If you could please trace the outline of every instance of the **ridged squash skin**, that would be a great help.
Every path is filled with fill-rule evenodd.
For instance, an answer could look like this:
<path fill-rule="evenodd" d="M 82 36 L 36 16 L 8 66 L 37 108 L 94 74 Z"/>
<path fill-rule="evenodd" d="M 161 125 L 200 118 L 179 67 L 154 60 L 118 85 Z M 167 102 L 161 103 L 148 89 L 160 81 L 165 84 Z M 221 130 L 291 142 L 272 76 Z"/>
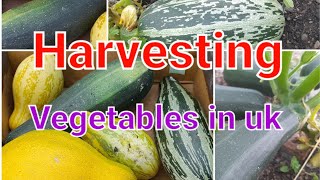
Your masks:
<path fill-rule="evenodd" d="M 157 150 L 155 145 L 153 141 L 147 133 L 141 130 L 132 130 L 128 131 L 120 130 L 111 130 L 107 128 L 97 131 L 88 127 L 87 132 L 82 138 L 85 141 L 98 150 L 102 154 L 108 158 L 112 160 L 120 163 L 125 165 L 130 168 L 135 174 L 138 179 L 150 179 L 156 175 L 159 169 L 160 162 Z M 119 119 L 116 120 L 118 123 Z"/>
<path fill-rule="evenodd" d="M 175 41 L 180 40 L 191 41 L 191 43 L 196 40 L 197 34 L 206 34 L 210 40 L 214 39 L 212 34 L 216 30 L 220 30 L 224 31 L 224 41 L 235 40 L 233 41 L 246 40 L 254 44 L 256 44 L 264 40 L 279 40 L 284 30 L 285 20 L 281 4 L 276 0 L 202 0 L 198 1 L 192 0 L 159 0 L 148 7 L 141 15 L 138 22 L 139 36 L 146 38 L 148 40 L 159 40 L 169 45 Z"/>
<path fill-rule="evenodd" d="M 96 42 L 99 41 L 106 41 L 107 39 L 107 31 L 106 16 L 106 12 L 105 12 L 97 19 L 91 30 L 90 35 L 90 41 L 93 47 L 96 48 Z"/>
<path fill-rule="evenodd" d="M 212 137 L 208 129 L 206 117 L 205 116 L 198 101 L 194 98 L 172 77 L 165 77 L 160 84 L 160 94 L 158 102 L 163 104 L 163 116 L 170 111 L 176 111 L 182 114 L 187 111 L 193 111 L 198 113 L 199 117 L 197 120 L 199 123 L 197 130 L 189 131 L 183 128 L 173 131 L 165 127 L 161 130 L 155 131 L 156 142 L 162 163 L 167 172 L 173 180 L 194 180 L 198 179 L 205 180 L 209 180 L 213 179 L 212 175 L 213 165 L 213 143 Z"/>
<path fill-rule="evenodd" d="M 64 85 L 64 81 L 63 74 L 61 70 L 55 70 L 55 55 L 45 55 L 44 62 L 44 70 L 36 70 L 34 66 L 35 64 L 35 59 L 33 54 L 21 62 L 16 71 L 13 81 L 12 87 L 13 91 L 14 103 L 14 110 L 10 117 L 9 122 L 9 126 L 11 130 L 15 129 L 29 119 L 31 116 L 28 105 L 37 105 L 38 110 L 41 110 L 44 105 L 49 103 L 59 96 L 62 91 Z"/>
<path fill-rule="evenodd" d="M 43 131 L 34 131 L 23 135 L 3 147 L 2 154 L 3 163 L 2 164 L 2 178 L 6 180 L 10 179 L 21 180 L 29 179 L 38 180 L 44 179 L 51 180 L 78 179 L 84 179 L 101 180 L 105 179 L 122 180 L 135 180 L 136 178 L 132 171 L 128 167 L 110 160 L 106 158 L 88 144 L 78 138 L 73 137 L 65 131 L 45 130 Z"/>
<path fill-rule="evenodd" d="M 312 62 L 307 64 L 308 65 L 303 66 L 303 67 L 300 72 L 300 76 L 305 77 L 303 76 L 308 76 L 311 72 L 319 66 L 320 66 L 320 55 L 318 55 Z M 319 89 L 320 88 L 320 84 L 318 84 L 315 88 L 315 90 Z"/>

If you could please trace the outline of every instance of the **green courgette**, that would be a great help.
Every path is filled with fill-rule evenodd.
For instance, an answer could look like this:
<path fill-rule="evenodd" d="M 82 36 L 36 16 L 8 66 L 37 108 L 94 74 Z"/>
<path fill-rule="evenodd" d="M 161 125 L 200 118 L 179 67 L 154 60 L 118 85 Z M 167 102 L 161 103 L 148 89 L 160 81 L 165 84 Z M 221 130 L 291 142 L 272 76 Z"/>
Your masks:
<path fill-rule="evenodd" d="M 264 107 L 265 99 L 266 99 L 264 95 L 257 91 L 252 89 L 248 89 L 235 87 L 216 85 L 215 88 L 215 100 L 216 110 L 219 111 L 231 111 L 235 113 L 237 119 L 243 119 L 245 115 L 245 111 L 251 111 L 256 112 L 254 111 L 262 110 Z"/>

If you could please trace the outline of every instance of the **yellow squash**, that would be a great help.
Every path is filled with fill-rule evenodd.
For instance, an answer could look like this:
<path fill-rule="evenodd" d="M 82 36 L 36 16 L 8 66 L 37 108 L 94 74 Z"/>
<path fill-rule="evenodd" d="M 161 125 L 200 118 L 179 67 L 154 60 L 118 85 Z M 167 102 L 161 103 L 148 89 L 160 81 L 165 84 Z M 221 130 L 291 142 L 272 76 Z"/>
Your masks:
<path fill-rule="evenodd" d="M 78 180 L 82 179 L 103 180 L 135 180 L 136 178 L 132 171 L 128 167 L 110 160 L 106 158 L 88 144 L 78 138 L 73 137 L 66 132 L 53 130 L 46 130 L 42 131 L 32 131 L 23 135 L 7 144 L 3 148 L 2 156 L 3 160 L 2 167 L 3 180 L 11 179 L 20 180 L 31 179 L 36 180 L 40 179 L 53 180 Z"/>
<path fill-rule="evenodd" d="M 36 70 L 34 66 L 35 59 L 33 55 L 31 55 L 21 62 L 16 71 L 13 81 L 12 90 L 13 88 L 14 106 L 14 110 L 9 120 L 9 126 L 11 130 L 16 128 L 26 121 L 32 117 L 29 110 L 28 105 L 37 105 L 38 110 L 41 110 L 44 105 L 49 103 L 57 97 L 61 92 L 63 88 L 64 79 L 63 78 L 63 74 L 61 70 L 55 70 L 55 55 L 46 55 L 44 59 L 44 70 Z"/>
<path fill-rule="evenodd" d="M 97 19 L 94 25 L 91 30 L 90 37 L 90 41 L 94 48 L 96 48 L 96 43 L 98 40 L 105 41 L 107 40 L 107 31 L 106 16 L 106 12 L 105 12 Z"/>

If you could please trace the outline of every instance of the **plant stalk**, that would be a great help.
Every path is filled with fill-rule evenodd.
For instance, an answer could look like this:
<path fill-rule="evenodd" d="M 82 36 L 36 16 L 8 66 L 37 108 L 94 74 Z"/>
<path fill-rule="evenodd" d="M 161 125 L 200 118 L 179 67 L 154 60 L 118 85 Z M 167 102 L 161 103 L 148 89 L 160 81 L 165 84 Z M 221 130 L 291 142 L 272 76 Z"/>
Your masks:
<path fill-rule="evenodd" d="M 316 106 L 320 104 L 320 93 L 319 93 L 313 97 L 306 102 L 306 103 L 309 107 L 311 109 L 315 108 Z"/>
<path fill-rule="evenodd" d="M 283 51 L 282 54 L 282 70 L 280 75 L 276 80 L 275 78 L 274 83 L 271 83 L 271 87 L 275 88 L 273 90 L 276 95 L 280 100 L 283 105 L 288 105 L 289 103 L 289 75 L 290 64 L 292 57 L 293 52 L 291 51 Z"/>
<path fill-rule="evenodd" d="M 292 91 L 290 101 L 294 103 L 296 103 L 300 101 L 317 86 L 320 82 L 320 66 L 319 66 L 315 69 Z"/>

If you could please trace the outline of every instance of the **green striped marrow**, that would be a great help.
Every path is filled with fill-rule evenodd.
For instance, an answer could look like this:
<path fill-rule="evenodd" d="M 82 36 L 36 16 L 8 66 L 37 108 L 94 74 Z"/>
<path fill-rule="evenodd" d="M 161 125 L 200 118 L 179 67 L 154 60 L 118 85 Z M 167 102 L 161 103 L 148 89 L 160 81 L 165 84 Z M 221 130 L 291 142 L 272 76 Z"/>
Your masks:
<path fill-rule="evenodd" d="M 136 61 L 135 67 L 133 70 L 125 71 L 123 70 L 119 60 L 116 60 L 108 63 L 108 70 L 97 70 L 92 72 L 77 82 L 65 91 L 57 98 L 51 102 L 52 106 L 50 117 L 54 111 L 63 111 L 69 114 L 74 111 L 106 111 L 109 106 L 114 106 L 119 112 L 140 101 L 148 94 L 153 82 L 153 72 L 145 67 L 141 60 Z M 17 128 L 8 135 L 6 142 L 8 142 L 30 131 L 35 130 L 34 122 L 30 119 Z M 46 125 L 46 129 L 52 129 L 51 123 L 47 122 Z"/>
<path fill-rule="evenodd" d="M 279 40 L 284 30 L 285 20 L 282 7 L 277 0 L 203 0 L 199 1 L 189 0 L 159 0 L 148 7 L 141 16 L 138 23 L 139 35 L 146 38 L 148 40 L 158 40 L 162 41 L 166 44 L 170 44 L 177 40 L 195 41 L 197 34 L 207 34 L 213 40 L 212 34 L 214 30 L 223 30 L 225 34 L 224 41 L 233 40 L 247 40 L 253 44 L 255 44 L 264 40 Z"/>
<path fill-rule="evenodd" d="M 128 131 L 118 130 L 111 130 L 107 128 L 97 131 L 88 127 L 87 132 L 82 138 L 85 141 L 98 150 L 102 154 L 106 157 L 112 160 L 120 163 L 125 165 L 131 169 L 134 173 L 138 179 L 150 179 L 156 175 L 158 171 L 160 162 L 157 150 L 155 145 L 153 141 L 148 134 L 141 130 L 132 130 Z"/>
<path fill-rule="evenodd" d="M 233 111 L 237 119 L 243 119 L 245 116 L 245 111 L 251 111 L 255 112 L 261 110 L 263 110 L 266 99 L 264 95 L 257 91 L 252 89 L 241 88 L 235 87 L 216 85 L 215 86 L 215 100 L 216 110 L 219 111 Z"/>
<path fill-rule="evenodd" d="M 165 127 L 160 131 L 155 131 L 156 142 L 163 166 L 172 179 L 182 180 L 191 179 L 189 180 L 198 179 L 207 180 L 212 179 L 213 157 L 213 149 L 212 138 L 208 129 L 205 116 L 198 102 L 172 77 L 165 77 L 160 84 L 160 94 L 158 102 L 163 104 L 163 115 L 170 111 L 177 111 L 182 114 L 187 111 L 194 111 L 198 113 L 200 117 L 198 118 L 199 126 L 195 131 L 188 131 L 182 128 L 180 130 L 174 131 L 169 130 Z"/>
<path fill-rule="evenodd" d="M 217 180 L 231 180 L 235 179 L 244 180 L 257 180 L 259 174 L 268 164 L 273 158 L 284 142 L 286 142 L 299 128 L 299 116 L 286 107 L 277 110 L 283 111 L 278 120 L 284 130 L 258 131 L 250 131 L 246 129 L 244 120 L 240 121 L 236 121 L 235 131 L 219 131 L 215 133 L 215 141 L 216 139 L 215 148 L 215 176 Z"/>
<path fill-rule="evenodd" d="M 7 11 L 2 14 L 2 49 L 32 49 L 34 40 L 34 31 L 45 31 L 45 43 L 51 45 L 55 44 L 55 31 L 66 31 L 67 42 L 70 43 L 77 38 L 85 33 L 90 29 L 101 14 L 106 11 L 106 0 L 34 0 Z"/>

